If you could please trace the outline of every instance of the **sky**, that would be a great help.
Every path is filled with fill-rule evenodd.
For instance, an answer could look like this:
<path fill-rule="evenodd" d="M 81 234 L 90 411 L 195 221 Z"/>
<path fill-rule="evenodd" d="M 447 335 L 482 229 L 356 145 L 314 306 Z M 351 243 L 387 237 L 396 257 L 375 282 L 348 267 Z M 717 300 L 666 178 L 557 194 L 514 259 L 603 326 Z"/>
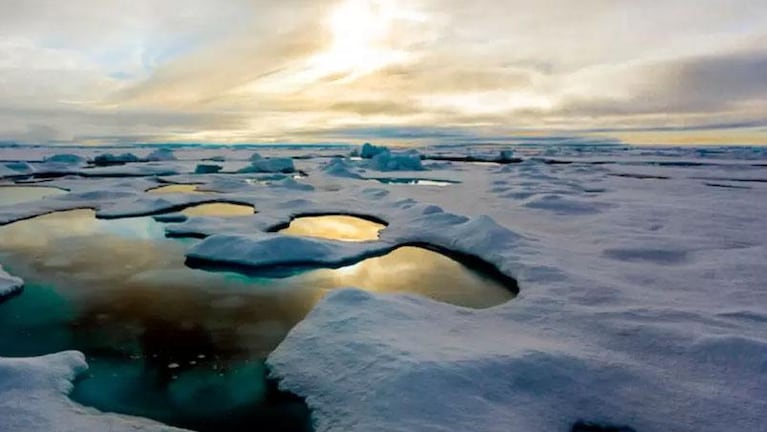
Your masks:
<path fill-rule="evenodd" d="M 102 144 L 179 142 L 190 143 L 251 143 L 378 142 L 392 144 L 506 142 L 554 139 L 635 144 L 767 144 L 767 2 L 759 0 L 273 0 L 0 0 L 0 142 Z"/>

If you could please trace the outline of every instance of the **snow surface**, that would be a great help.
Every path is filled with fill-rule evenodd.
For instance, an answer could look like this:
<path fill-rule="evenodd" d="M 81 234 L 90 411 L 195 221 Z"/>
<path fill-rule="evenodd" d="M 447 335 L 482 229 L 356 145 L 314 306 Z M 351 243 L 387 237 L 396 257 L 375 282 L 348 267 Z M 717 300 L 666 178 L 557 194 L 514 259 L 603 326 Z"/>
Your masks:
<path fill-rule="evenodd" d="M 264 160 L 303 156 L 291 161 L 307 178 L 260 178 L 252 173 L 195 174 L 196 165 L 221 154 L 229 164 L 249 165 L 254 148 L 175 147 L 176 161 L 143 162 L 94 169 L 75 165 L 63 170 L 40 161 L 63 150 L 52 148 L 0 148 L 0 181 L 39 181 L 71 191 L 67 194 L 0 208 L 0 224 L 64 209 L 93 208 L 101 218 L 173 212 L 201 202 L 222 201 L 254 205 L 256 215 L 227 219 L 199 215 L 166 227 L 169 232 L 209 237 L 188 250 L 189 257 L 254 266 L 313 262 L 327 265 L 380 253 L 402 244 L 423 243 L 481 258 L 519 281 L 520 295 L 506 304 L 477 312 L 414 296 L 373 294 L 351 289 L 331 293 L 288 336 L 267 361 L 283 387 L 307 398 L 319 431 L 567 431 L 578 421 L 631 426 L 639 432 L 763 430 L 767 417 L 767 232 L 763 227 L 767 206 L 767 150 L 760 148 L 629 148 L 601 145 L 496 147 L 489 146 L 421 148 L 425 172 L 410 168 L 395 175 L 410 178 L 443 178 L 457 183 L 444 187 L 372 183 L 370 161 L 345 159 L 350 147 L 259 147 Z M 106 420 L 121 425 L 116 416 L 100 415 L 69 402 L 61 388 L 84 366 L 75 353 L 33 359 L 0 359 L 0 430 L 105 430 Z M 270 232 L 297 216 L 335 213 L 370 216 L 389 222 L 379 240 L 360 244 L 293 238 Z M 209 195 L 175 194 L 152 196 L 143 191 L 164 183 L 194 183 Z M 67 147 L 66 152 L 93 159 L 96 149 Z M 111 150 L 115 153 L 130 151 L 143 159 L 153 148 Z M 508 150 L 520 163 L 493 163 Z M 17 376 L 28 377 L 30 385 L 22 386 Z"/>

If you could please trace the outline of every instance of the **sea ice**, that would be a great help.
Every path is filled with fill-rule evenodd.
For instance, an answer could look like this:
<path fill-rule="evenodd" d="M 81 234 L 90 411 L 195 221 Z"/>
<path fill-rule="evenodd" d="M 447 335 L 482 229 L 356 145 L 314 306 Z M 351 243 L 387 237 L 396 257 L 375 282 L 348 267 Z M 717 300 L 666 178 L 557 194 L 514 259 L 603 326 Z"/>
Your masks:
<path fill-rule="evenodd" d="M 251 157 L 250 165 L 237 171 L 239 173 L 291 173 L 295 171 L 293 160 L 289 158 L 263 158 L 259 156 L 258 158 Z M 254 154 L 255 157 L 258 154 Z"/>
<path fill-rule="evenodd" d="M 83 432 L 87 431 L 132 432 L 170 432 L 183 430 L 170 427 L 145 419 L 114 414 L 104 414 L 92 409 L 88 409 L 73 402 L 67 397 L 73 387 L 72 382 L 76 376 L 86 371 L 87 367 L 84 356 L 77 351 L 66 351 L 39 357 L 29 358 L 0 358 L 0 431 L 9 432 L 21 431 L 26 432 Z"/>
<path fill-rule="evenodd" d="M 388 148 L 384 146 L 376 146 L 369 143 L 364 143 L 361 148 L 359 152 L 359 156 L 364 159 L 370 159 L 379 154 L 385 152 L 389 152 Z"/>
<path fill-rule="evenodd" d="M 159 148 L 149 154 L 146 158 L 147 161 L 171 161 L 177 159 L 174 154 L 173 150 L 165 148 Z"/>
<path fill-rule="evenodd" d="M 207 174 L 216 173 L 222 170 L 222 166 L 213 164 L 197 164 L 196 168 L 195 169 L 195 174 Z"/>
<path fill-rule="evenodd" d="M 44 162 L 49 163 L 57 163 L 71 165 L 75 165 L 83 163 L 86 160 L 83 157 L 75 154 L 63 153 L 65 154 L 58 154 L 45 158 Z"/>
<path fill-rule="evenodd" d="M 93 160 L 94 165 L 99 166 L 106 166 L 111 165 L 122 164 L 141 161 L 136 155 L 128 152 L 124 153 L 115 155 L 111 153 L 107 153 L 96 156 Z"/>
<path fill-rule="evenodd" d="M 24 283 L 22 279 L 11 275 L 6 272 L 0 264 L 0 302 L 5 297 L 18 292 L 22 289 Z"/>
<path fill-rule="evenodd" d="M 358 179 L 363 177 L 359 174 L 352 171 L 353 167 L 347 162 L 341 158 L 334 158 L 321 169 L 328 175 L 337 177 L 341 177 Z"/>
<path fill-rule="evenodd" d="M 764 216 L 767 212 L 767 153 L 762 149 L 719 147 L 707 149 L 541 144 L 530 143 L 503 152 L 496 146 L 435 146 L 420 150 L 429 158 L 455 162 L 427 165 L 434 177 L 456 182 L 448 188 L 410 187 L 372 183 L 358 177 L 363 169 L 388 168 L 393 155 L 359 161 L 328 158 L 344 153 L 344 148 L 259 148 L 264 161 L 311 153 L 322 157 L 297 159 L 295 167 L 310 174 L 296 183 L 313 187 L 298 188 L 286 179 L 251 185 L 252 174 L 193 174 L 196 164 L 219 153 L 235 163 L 245 163 L 255 148 L 177 149 L 180 161 L 78 170 L 77 177 L 52 178 L 50 185 L 71 190 L 69 194 L 0 208 L 0 224 L 71 208 L 93 208 L 105 218 L 171 212 L 205 201 L 205 197 L 185 195 L 156 200 L 143 192 L 157 184 L 153 175 L 167 170 L 175 174 L 164 180 L 197 183 L 216 198 L 257 206 L 259 214 L 229 219 L 196 215 L 165 230 L 207 238 L 189 251 L 189 256 L 242 265 L 296 264 L 308 261 L 332 265 L 411 242 L 478 257 L 519 281 L 520 293 L 515 300 L 479 312 L 412 296 L 373 294 L 352 290 L 337 292 L 320 303 L 269 358 L 273 374 L 284 387 L 308 399 L 319 431 L 568 431 L 577 423 L 628 425 L 640 432 L 761 430 L 766 421 L 767 308 Z M 88 412 L 56 392 L 52 406 L 36 386 L 10 388 L 9 358 L 0 360 L 0 430 L 66 430 Z M 268 231 L 304 214 L 369 214 L 389 222 L 378 240 L 355 245 L 291 240 Z M 0 148 L 0 176 L 12 178 L 46 172 L 41 160 L 61 150 Z M 89 170 L 95 175 L 136 174 L 136 178 L 82 178 Z M 38 360 L 35 368 L 60 370 L 60 361 Z M 66 151 L 92 159 L 94 149 L 79 148 Z M 77 431 L 106 430 L 95 419 Z M 472 160 L 495 161 L 491 164 L 465 163 Z M 411 167 L 412 154 L 399 168 Z M 43 175 L 22 181 L 50 180 Z"/>
<path fill-rule="evenodd" d="M 385 150 L 375 154 L 366 166 L 373 169 L 381 171 L 419 171 L 424 169 L 419 153 L 415 151 L 399 152 L 395 153 Z"/>

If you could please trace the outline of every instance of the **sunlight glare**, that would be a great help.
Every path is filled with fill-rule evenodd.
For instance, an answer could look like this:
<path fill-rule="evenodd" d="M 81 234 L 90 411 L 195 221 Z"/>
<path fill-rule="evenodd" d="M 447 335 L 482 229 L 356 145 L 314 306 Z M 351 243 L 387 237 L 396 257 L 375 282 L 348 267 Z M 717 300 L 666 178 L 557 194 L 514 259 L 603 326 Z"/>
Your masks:
<path fill-rule="evenodd" d="M 390 64 L 405 61 L 408 56 L 407 52 L 394 48 L 391 42 L 391 30 L 397 20 L 413 20 L 415 15 L 403 9 L 392 0 L 346 0 L 329 14 L 326 24 L 332 33 L 332 42 L 326 51 L 313 58 L 312 68 L 322 76 L 337 74 L 346 74 L 346 79 L 351 79 L 372 72 Z"/>
<path fill-rule="evenodd" d="M 424 31 L 425 25 L 431 21 L 427 16 L 412 8 L 412 3 L 405 7 L 397 0 L 341 0 L 324 18 L 322 22 L 330 37 L 327 46 L 304 61 L 270 77 L 262 78 L 241 88 L 239 91 L 263 94 L 275 94 L 304 90 L 306 86 L 320 82 L 347 83 L 391 65 L 406 63 L 415 59 L 415 54 L 408 49 L 414 38 L 405 38 L 410 25 L 417 24 L 421 36 L 429 33 Z"/>

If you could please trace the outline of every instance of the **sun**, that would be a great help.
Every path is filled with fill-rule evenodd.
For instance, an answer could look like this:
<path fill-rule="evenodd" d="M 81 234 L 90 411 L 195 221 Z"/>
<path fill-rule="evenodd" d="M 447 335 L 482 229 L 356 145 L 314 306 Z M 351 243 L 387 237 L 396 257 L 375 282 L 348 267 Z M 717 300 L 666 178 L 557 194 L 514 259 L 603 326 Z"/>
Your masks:
<path fill-rule="evenodd" d="M 328 48 L 314 57 L 312 62 L 316 71 L 326 75 L 345 74 L 347 79 L 369 73 L 392 63 L 405 60 L 408 56 L 405 51 L 392 46 L 391 37 L 392 28 L 396 22 L 406 16 L 405 12 L 394 0 L 345 0 L 328 15 L 326 25 L 331 34 L 331 42 Z"/>
<path fill-rule="evenodd" d="M 273 93 L 297 91 L 319 82 L 347 83 L 391 65 L 407 63 L 417 57 L 408 46 L 413 40 L 405 30 L 421 29 L 430 19 L 413 8 L 403 6 L 400 2 L 405 0 L 342 0 L 323 17 L 321 23 L 329 36 L 327 44 L 321 49 L 298 63 L 291 65 L 283 72 L 244 87 L 244 91 L 253 91 Z"/>
<path fill-rule="evenodd" d="M 387 34 L 391 19 L 391 5 L 379 0 L 348 0 L 341 4 L 329 15 L 327 23 L 332 32 L 334 48 L 350 48 L 355 50 L 375 44 Z"/>

